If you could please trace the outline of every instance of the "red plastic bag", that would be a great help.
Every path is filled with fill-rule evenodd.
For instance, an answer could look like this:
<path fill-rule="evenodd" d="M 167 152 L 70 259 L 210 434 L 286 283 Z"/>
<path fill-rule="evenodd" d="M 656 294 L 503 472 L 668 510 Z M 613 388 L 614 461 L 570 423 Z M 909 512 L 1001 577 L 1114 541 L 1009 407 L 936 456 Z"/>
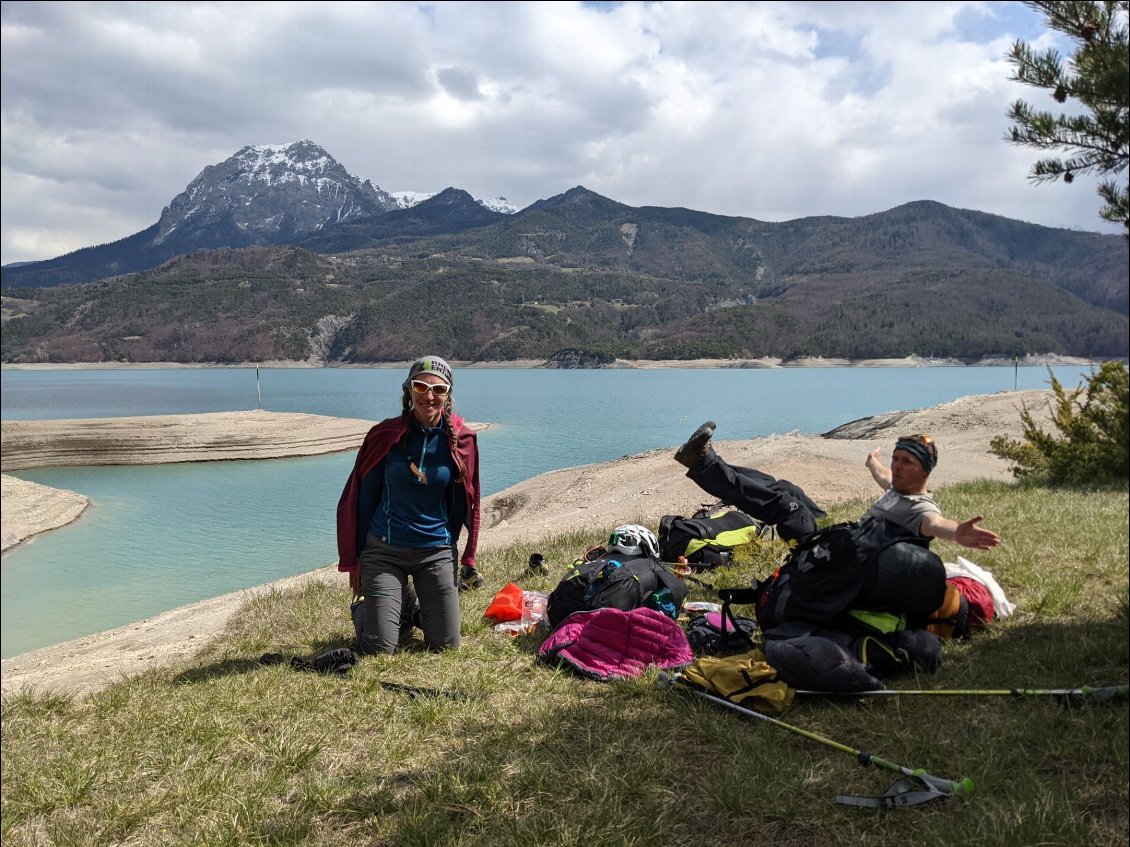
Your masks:
<path fill-rule="evenodd" d="M 516 583 L 508 583 L 495 596 L 483 616 L 501 623 L 522 619 L 524 606 L 523 591 Z"/>

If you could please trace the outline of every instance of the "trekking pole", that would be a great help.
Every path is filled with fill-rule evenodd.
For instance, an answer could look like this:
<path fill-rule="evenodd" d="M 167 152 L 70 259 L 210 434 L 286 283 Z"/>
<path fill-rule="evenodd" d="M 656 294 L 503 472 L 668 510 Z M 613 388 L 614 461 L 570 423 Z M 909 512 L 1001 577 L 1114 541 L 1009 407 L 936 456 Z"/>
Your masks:
<path fill-rule="evenodd" d="M 692 574 L 692 569 L 684 563 L 680 563 L 660 562 L 681 579 L 704 588 L 709 591 L 715 591 L 716 589 L 714 585 L 697 577 Z"/>
<path fill-rule="evenodd" d="M 836 802 L 840 804 L 884 808 L 918 805 L 936 799 L 952 795 L 970 795 L 973 790 L 973 781 L 968 777 L 957 780 L 950 780 L 934 776 L 921 769 L 913 769 L 848 746 L 810 731 L 792 725 L 775 718 L 741 706 L 723 698 L 698 689 L 688 688 L 700 697 L 717 703 L 740 713 L 772 724 L 856 757 L 862 765 L 872 765 L 899 773 L 903 778 L 898 780 L 880 797 L 866 797 L 846 795 L 836 795 Z"/>
<path fill-rule="evenodd" d="M 1126 701 L 1128 696 L 1128 685 L 1123 685 L 1098 687 L 1084 686 L 1077 688 L 1051 689 L 1029 689 L 1025 688 L 1003 689 L 955 689 L 921 690 L 886 689 L 849 692 L 797 690 L 796 695 L 843 697 L 863 697 L 894 698 L 906 696 L 1003 696 L 1018 699 L 1026 697 L 1046 696 L 1056 698 L 1066 705 L 1118 703 Z"/>
<path fill-rule="evenodd" d="M 432 697 L 445 697 L 453 699 L 470 699 L 470 695 L 463 691 L 456 689 L 450 690 L 412 686 L 394 682 L 377 679 L 377 685 L 388 690 L 395 691 L 407 694 L 412 700 L 427 696 Z"/>

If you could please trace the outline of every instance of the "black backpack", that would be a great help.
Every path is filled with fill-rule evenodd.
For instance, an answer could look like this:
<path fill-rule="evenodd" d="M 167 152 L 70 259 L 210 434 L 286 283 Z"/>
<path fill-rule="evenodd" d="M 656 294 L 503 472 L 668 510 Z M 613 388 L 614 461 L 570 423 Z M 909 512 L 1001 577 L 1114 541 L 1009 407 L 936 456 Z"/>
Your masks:
<path fill-rule="evenodd" d="M 940 558 L 928 549 L 929 540 L 909 533 L 901 527 L 884 519 L 869 517 L 859 521 L 832 525 L 807 537 L 791 550 L 787 560 L 768 579 L 755 584 L 757 621 L 763 630 L 769 630 L 788 622 L 801 621 L 819 625 L 844 624 L 848 609 L 869 610 L 907 616 L 909 620 L 923 619 L 941 605 L 945 595 L 945 568 Z"/>
<path fill-rule="evenodd" d="M 696 656 L 707 655 L 726 655 L 753 650 L 756 646 L 754 639 L 757 632 L 756 622 L 748 617 L 734 616 L 727 603 L 722 612 L 713 612 L 699 615 L 691 619 L 687 626 L 687 638 Z"/>
<path fill-rule="evenodd" d="M 554 628 L 572 612 L 614 607 L 627 612 L 642 606 L 649 606 L 675 618 L 682 609 L 688 590 L 682 580 L 659 561 L 649 556 L 628 557 L 621 554 L 606 552 L 588 560 L 576 562 L 547 599 L 546 618 Z"/>
<path fill-rule="evenodd" d="M 771 537 L 772 527 L 738 510 L 699 509 L 689 518 L 670 514 L 661 518 L 658 535 L 660 558 L 666 562 L 676 562 L 681 556 L 697 571 L 732 564 L 733 548 L 751 543 L 760 538 Z"/>

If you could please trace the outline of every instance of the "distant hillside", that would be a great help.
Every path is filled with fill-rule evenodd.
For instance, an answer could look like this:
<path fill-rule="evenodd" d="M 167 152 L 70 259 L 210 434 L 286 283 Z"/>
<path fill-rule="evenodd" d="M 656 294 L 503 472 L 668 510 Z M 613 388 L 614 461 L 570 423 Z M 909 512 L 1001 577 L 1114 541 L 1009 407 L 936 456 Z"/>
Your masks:
<path fill-rule="evenodd" d="M 414 251 L 479 258 L 528 259 L 547 266 L 636 273 L 689 280 L 724 279 L 740 281 L 757 297 L 777 297 L 802 279 L 813 276 L 868 276 L 876 282 L 889 282 L 924 271 L 957 270 L 986 274 L 1003 272 L 1059 287 L 1094 305 L 1127 315 L 1128 254 L 1126 240 L 1118 236 L 1054 229 L 924 201 L 859 218 L 816 217 L 781 223 L 769 223 L 681 209 L 624 206 L 578 186 L 562 195 L 535 204 L 488 229 L 414 242 Z"/>
<path fill-rule="evenodd" d="M 182 256 L 155 270 L 96 283 L 5 292 L 0 357 L 5 362 L 82 362 L 119 361 L 228 362 L 284 360 L 332 363 L 404 361 L 427 349 L 462 361 L 560 357 L 563 363 L 585 364 L 619 358 L 745 358 L 806 356 L 881 358 L 917 355 L 960 359 L 1050 353 L 1097 358 L 1126 355 L 1128 331 L 1127 315 L 1095 305 L 1034 275 L 984 264 L 961 268 L 867 271 L 823 269 L 780 276 L 720 273 L 687 279 L 629 270 L 561 267 L 529 257 L 475 258 L 432 252 L 418 243 L 325 256 L 290 246 L 203 251 Z"/>
<path fill-rule="evenodd" d="M 369 246 L 374 243 L 391 239 L 405 240 L 441 234 L 455 233 L 490 225 L 506 219 L 507 215 L 487 208 L 466 192 L 455 188 L 449 188 L 409 208 L 370 216 L 325 227 L 317 233 L 295 241 L 296 245 L 313 251 L 325 253 L 341 253 Z"/>

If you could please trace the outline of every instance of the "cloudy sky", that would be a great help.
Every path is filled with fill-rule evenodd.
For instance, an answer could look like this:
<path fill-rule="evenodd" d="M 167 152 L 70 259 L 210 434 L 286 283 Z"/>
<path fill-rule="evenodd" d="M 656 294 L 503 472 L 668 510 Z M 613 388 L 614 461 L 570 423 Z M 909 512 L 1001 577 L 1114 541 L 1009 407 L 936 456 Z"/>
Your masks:
<path fill-rule="evenodd" d="M 434 192 L 453 185 L 482 198 L 505 196 L 518 208 L 580 185 L 628 205 L 678 206 L 775 222 L 817 215 L 862 216 L 923 198 L 1050 226 L 1114 233 L 1121 230 L 1100 220 L 1094 178 L 1035 186 L 1026 179 L 1037 152 L 1005 143 L 1007 105 L 1017 98 L 1055 109 L 1045 92 L 1014 84 L 1005 54 L 1016 38 L 1041 47 L 1050 36 L 1041 17 L 1018 2 L 774 2 L 728 3 L 412 2 L 132 3 L 2 2 L 2 60 L 2 263 L 44 259 L 127 236 L 156 222 L 162 210 L 205 166 L 223 161 L 245 145 L 284 145 L 306 137 L 322 146 L 353 174 L 390 191 Z"/>

